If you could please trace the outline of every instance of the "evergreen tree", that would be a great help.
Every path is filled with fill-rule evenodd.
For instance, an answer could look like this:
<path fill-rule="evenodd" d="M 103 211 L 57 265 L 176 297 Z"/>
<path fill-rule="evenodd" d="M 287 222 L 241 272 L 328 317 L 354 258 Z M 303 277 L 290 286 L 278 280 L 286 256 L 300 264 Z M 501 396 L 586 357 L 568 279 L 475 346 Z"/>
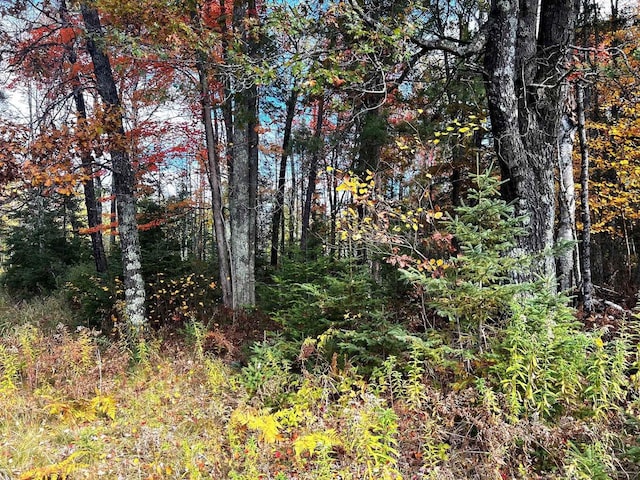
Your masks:
<path fill-rule="evenodd" d="M 65 277 L 69 267 L 83 260 L 82 253 L 87 251 L 80 238 L 72 233 L 72 229 L 77 223 L 78 204 L 76 200 L 54 194 L 46 197 L 37 192 L 31 192 L 24 205 L 14 216 L 11 223 L 16 222 L 17 226 L 10 229 L 7 235 L 6 246 L 7 255 L 4 262 L 5 271 L 2 277 L 2 284 L 13 294 L 20 297 L 27 298 L 40 294 L 49 293 L 59 287 Z"/>

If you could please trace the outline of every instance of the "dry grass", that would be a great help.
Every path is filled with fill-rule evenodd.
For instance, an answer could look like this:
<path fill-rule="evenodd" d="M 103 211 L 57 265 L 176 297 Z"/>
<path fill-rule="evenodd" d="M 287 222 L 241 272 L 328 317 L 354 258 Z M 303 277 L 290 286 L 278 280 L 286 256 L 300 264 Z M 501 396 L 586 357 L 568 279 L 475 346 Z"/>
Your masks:
<path fill-rule="evenodd" d="M 390 396 L 384 388 L 364 382 L 350 368 L 339 370 L 334 363 L 323 364 L 315 373 L 296 374 L 276 363 L 255 362 L 241 372 L 220 359 L 203 353 L 207 349 L 174 338 L 152 341 L 145 361 L 134 365 L 125 346 L 107 341 L 85 328 L 71 332 L 55 323 L 66 316 L 54 302 L 45 307 L 26 306 L 26 318 L 5 325 L 0 345 L 0 479 L 43 480 L 64 479 L 270 479 L 279 480 L 366 479 L 513 479 L 634 478 L 615 457 L 614 442 L 604 443 L 617 416 L 593 422 L 567 417 L 550 426 L 533 419 L 509 420 L 504 413 L 501 397 L 475 387 L 445 391 L 425 382 L 419 406 L 403 401 L 402 391 Z M 21 315 L 20 308 L 0 306 L 2 318 Z M 202 341 L 225 345 L 226 340 L 205 335 Z"/>

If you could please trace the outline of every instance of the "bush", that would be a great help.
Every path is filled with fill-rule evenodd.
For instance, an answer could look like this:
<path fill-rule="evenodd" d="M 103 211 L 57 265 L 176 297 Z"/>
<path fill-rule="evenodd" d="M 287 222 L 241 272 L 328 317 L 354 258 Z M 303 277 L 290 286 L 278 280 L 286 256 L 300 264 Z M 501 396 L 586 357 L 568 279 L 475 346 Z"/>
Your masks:
<path fill-rule="evenodd" d="M 80 321 L 89 327 L 105 328 L 108 332 L 111 320 L 111 316 L 114 312 L 114 301 L 116 289 L 116 283 L 111 275 L 101 275 L 96 272 L 93 264 L 84 263 L 72 267 L 68 272 L 63 289 L 66 299 L 75 311 Z"/>
<path fill-rule="evenodd" d="M 383 361 L 388 354 L 399 353 L 406 346 L 393 334 L 400 328 L 387 305 L 392 297 L 385 287 L 374 281 L 366 265 L 359 265 L 351 260 L 338 261 L 321 257 L 314 261 L 303 263 L 285 262 L 278 274 L 272 277 L 272 284 L 266 287 L 261 297 L 269 300 L 262 305 L 283 328 L 286 338 L 299 344 L 305 339 L 323 336 L 323 353 L 330 359 L 334 353 L 367 370 Z"/>
<path fill-rule="evenodd" d="M 453 235 L 458 244 L 458 254 L 437 262 L 442 267 L 429 271 L 412 268 L 404 272 L 407 278 L 425 289 L 428 305 L 449 322 L 449 328 L 460 355 L 467 357 L 467 371 L 479 377 L 488 376 L 496 390 L 504 393 L 509 411 L 513 419 L 535 415 L 549 419 L 565 411 L 588 408 L 588 414 L 601 415 L 624 397 L 626 382 L 626 358 L 631 352 L 628 342 L 618 340 L 605 344 L 600 333 L 583 333 L 567 298 L 552 293 L 546 281 L 518 283 L 517 278 L 532 258 L 514 254 L 518 236 L 523 234 L 523 218 L 513 218 L 513 208 L 498 197 L 498 181 L 486 173 L 475 177 L 477 188 L 469 192 L 470 204 L 457 207 L 454 216 L 443 222 L 444 231 Z"/>

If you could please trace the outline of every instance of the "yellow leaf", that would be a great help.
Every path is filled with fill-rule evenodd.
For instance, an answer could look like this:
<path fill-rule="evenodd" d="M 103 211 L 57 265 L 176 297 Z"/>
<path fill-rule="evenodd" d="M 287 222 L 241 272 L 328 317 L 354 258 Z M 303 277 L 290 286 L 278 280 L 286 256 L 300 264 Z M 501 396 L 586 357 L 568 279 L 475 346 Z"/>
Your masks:
<path fill-rule="evenodd" d="M 433 216 L 436 219 L 440 219 L 443 215 L 444 214 L 440 211 L 436 212 L 435 212 Z"/>

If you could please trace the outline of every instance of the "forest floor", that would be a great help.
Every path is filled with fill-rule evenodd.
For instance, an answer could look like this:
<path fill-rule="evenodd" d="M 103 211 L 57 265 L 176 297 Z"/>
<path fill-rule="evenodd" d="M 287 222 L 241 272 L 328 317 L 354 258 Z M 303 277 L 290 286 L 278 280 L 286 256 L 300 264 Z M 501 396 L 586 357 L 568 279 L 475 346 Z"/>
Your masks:
<path fill-rule="evenodd" d="M 480 383 L 451 385 L 446 390 L 424 381 L 425 374 L 401 377 L 389 367 L 387 380 L 364 380 L 353 367 L 341 365 L 336 356 L 327 361 L 318 359 L 312 372 L 284 360 L 266 342 L 254 348 L 251 358 L 241 363 L 225 360 L 207 351 L 207 343 L 222 344 L 205 331 L 164 334 L 139 345 L 135 360 L 122 342 L 110 340 L 84 327 L 71 331 L 64 324 L 66 314 L 54 298 L 33 306 L 21 305 L 19 321 L 9 318 L 19 310 L 3 306 L 0 316 L 0 477 L 25 480 L 86 479 L 394 479 L 621 478 L 639 478 L 605 449 L 605 441 L 618 415 L 592 421 L 560 416 L 552 425 L 534 418 L 514 419 L 505 414 L 498 397 Z M 300 354 L 308 358 L 312 350 Z"/>

